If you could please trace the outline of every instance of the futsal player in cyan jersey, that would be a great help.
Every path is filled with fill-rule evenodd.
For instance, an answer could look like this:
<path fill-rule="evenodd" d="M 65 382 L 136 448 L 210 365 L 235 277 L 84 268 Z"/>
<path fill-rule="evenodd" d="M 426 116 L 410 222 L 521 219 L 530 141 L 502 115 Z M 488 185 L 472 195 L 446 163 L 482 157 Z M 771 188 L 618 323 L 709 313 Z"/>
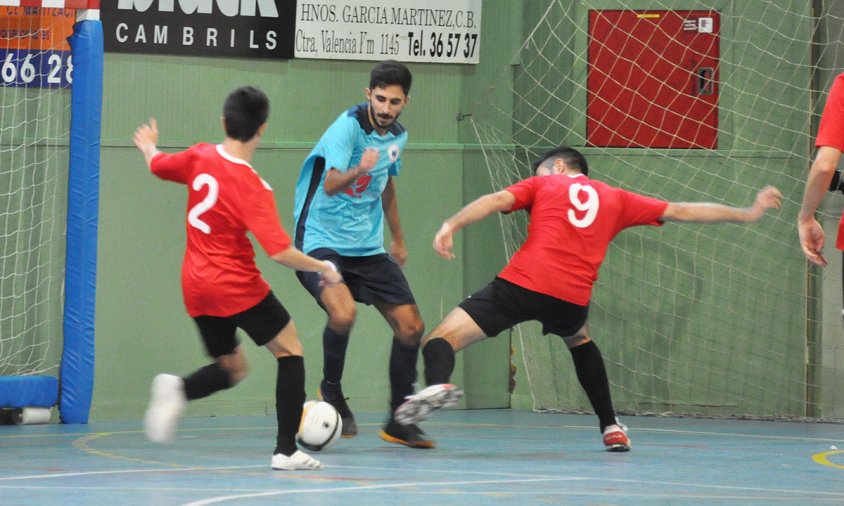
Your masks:
<path fill-rule="evenodd" d="M 402 425 L 393 420 L 392 413 L 414 389 L 419 344 L 424 328 L 414 297 L 401 268 L 408 256 L 399 219 L 394 179 L 401 171 L 401 155 L 407 141 L 407 132 L 397 120 L 408 102 L 412 79 L 411 73 L 402 63 L 385 60 L 371 70 L 369 87 L 365 89 L 366 101 L 343 112 L 327 129 L 305 161 L 296 188 L 294 214 L 296 224 L 295 245 L 315 258 L 335 262 L 344 278 L 344 282 L 330 287 L 319 286 L 318 277 L 308 272 L 298 272 L 299 279 L 326 312 L 328 320 L 323 333 L 324 369 L 319 391 L 321 398 L 333 405 L 343 417 L 343 437 L 353 437 L 359 431 L 341 386 L 349 338 L 356 316 L 356 302 L 375 306 L 388 322 L 393 332 L 389 369 L 391 388 L 390 415 L 380 434 L 384 440 L 416 448 L 433 448 L 433 444 L 416 424 Z M 389 255 L 384 247 L 383 229 L 385 219 L 392 236 Z"/>
<path fill-rule="evenodd" d="M 276 406 L 278 428 L 276 446 L 271 462 L 272 469 L 289 470 L 321 469 L 321 463 L 296 448 L 295 439 L 305 398 L 303 352 L 294 323 L 259 272 L 254 260 L 255 253 L 246 233 L 250 232 L 271 259 L 291 268 L 313 272 L 319 283 L 337 284 L 342 278 L 331 263 L 306 256 L 292 245 L 280 222 L 272 189 L 249 164 L 266 129 L 270 103 L 263 92 L 253 87 L 241 87 L 229 93 L 223 111 L 224 142 L 216 145 L 201 143 L 174 154 L 164 154 L 157 149 L 158 133 L 156 120 L 137 128 L 133 140 L 143 155 L 152 173 L 165 180 L 188 185 L 188 209 L 186 223 L 187 244 L 182 269 L 183 296 L 187 311 L 195 321 L 207 351 L 215 361 L 184 378 L 162 373 L 153 379 L 151 401 L 145 417 L 146 436 L 154 442 L 168 442 L 174 439 L 177 422 L 188 401 L 202 398 L 235 385 L 247 375 L 246 358 L 235 334 L 238 327 L 244 330 L 257 345 L 266 347 L 277 359 Z"/>
<path fill-rule="evenodd" d="M 535 320 L 543 324 L 543 333 L 553 333 L 563 338 L 571 353 L 577 376 L 598 418 L 607 451 L 629 451 L 631 445 L 626 428 L 616 420 L 602 355 L 588 334 L 586 324 L 592 288 L 610 242 L 623 229 L 639 225 L 661 226 L 665 221 L 712 223 L 757 221 L 768 209 L 780 207 L 780 192 L 771 186 L 759 192 L 751 208 L 738 208 L 710 203 L 671 203 L 622 190 L 588 178 L 588 166 L 584 157 L 574 149 L 562 147 L 548 152 L 534 164 L 535 176 L 475 200 L 443 223 L 434 240 L 434 248 L 441 257 L 453 258 L 453 233 L 496 212 L 508 212 L 524 209 L 530 213 L 527 238 L 493 282 L 463 301 L 423 341 L 426 387 L 398 409 L 395 418 L 408 423 L 422 421 L 433 410 L 456 403 L 463 393 L 448 381 L 454 369 L 455 352 L 477 341 L 493 336 L 521 322 Z"/>

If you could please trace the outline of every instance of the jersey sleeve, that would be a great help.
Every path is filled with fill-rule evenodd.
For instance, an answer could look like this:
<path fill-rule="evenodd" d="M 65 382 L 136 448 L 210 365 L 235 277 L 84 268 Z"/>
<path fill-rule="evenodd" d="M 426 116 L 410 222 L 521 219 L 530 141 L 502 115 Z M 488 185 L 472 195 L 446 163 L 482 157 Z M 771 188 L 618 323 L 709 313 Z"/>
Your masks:
<path fill-rule="evenodd" d="M 394 177 L 399 176 L 401 168 L 401 158 L 399 158 L 389 167 L 388 172 L 389 175 Z"/>
<path fill-rule="evenodd" d="M 407 142 L 407 133 L 404 129 L 396 138 L 396 143 L 389 147 L 386 154 L 388 158 L 392 162 L 388 168 L 388 174 L 394 177 L 399 176 L 402 166 L 402 161 L 401 157 L 404 147 Z"/>
<path fill-rule="evenodd" d="M 273 192 L 271 188 L 259 178 L 260 183 L 256 184 L 251 193 L 251 197 L 242 203 L 246 208 L 242 212 L 244 224 L 258 242 L 267 255 L 271 256 L 288 248 L 292 243 L 290 237 L 284 230 L 280 221 Z"/>
<path fill-rule="evenodd" d="M 345 173 L 350 167 L 353 156 L 355 152 L 355 145 L 358 129 L 355 119 L 347 115 L 344 115 L 337 119 L 324 134 L 323 139 L 324 156 L 327 169 L 335 169 Z"/>
<path fill-rule="evenodd" d="M 820 122 L 816 139 L 816 147 L 829 146 L 844 151 L 844 74 L 840 74 L 835 80 L 832 86 L 825 105 Z"/>
<path fill-rule="evenodd" d="M 638 194 L 620 189 L 616 189 L 619 194 L 619 198 L 623 203 L 623 207 L 624 211 L 621 215 L 621 228 L 641 225 L 660 226 L 664 224 L 660 219 L 664 213 L 669 203 L 666 201 Z"/>
<path fill-rule="evenodd" d="M 536 190 L 538 180 L 536 176 L 527 178 L 505 188 L 504 190 L 512 194 L 516 199 L 510 211 L 514 211 L 530 207 L 533 202 Z"/>
<path fill-rule="evenodd" d="M 150 169 L 153 174 L 162 179 L 179 183 L 186 184 L 190 178 L 195 160 L 197 159 L 194 150 L 189 149 L 174 154 L 160 153 L 153 158 L 150 163 Z"/>

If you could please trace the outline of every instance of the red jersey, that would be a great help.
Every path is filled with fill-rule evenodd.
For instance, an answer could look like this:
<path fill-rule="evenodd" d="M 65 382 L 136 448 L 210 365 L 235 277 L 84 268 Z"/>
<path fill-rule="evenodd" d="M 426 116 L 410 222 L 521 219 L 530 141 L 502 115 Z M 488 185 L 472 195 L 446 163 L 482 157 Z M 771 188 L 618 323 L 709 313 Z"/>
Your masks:
<path fill-rule="evenodd" d="M 529 209 L 530 221 L 526 240 L 499 275 L 503 279 L 527 289 L 582 306 L 588 305 L 594 283 L 611 241 L 623 229 L 638 225 L 662 226 L 661 218 L 669 202 L 636 194 L 588 179 L 585 175 L 550 175 L 531 177 L 504 189 L 516 197 L 512 210 Z"/>
<path fill-rule="evenodd" d="M 823 112 L 820 122 L 816 140 L 816 147 L 829 146 L 844 151 L 844 73 L 841 73 L 835 80 L 830 90 Z"/>
<path fill-rule="evenodd" d="M 190 316 L 229 316 L 253 307 L 269 293 L 270 286 L 262 277 L 254 261 L 255 252 L 245 233 L 250 232 L 269 256 L 278 253 L 290 246 L 291 240 L 281 226 L 272 189 L 246 161 L 234 157 L 225 152 L 221 146 L 202 143 L 178 153 L 156 155 L 151 162 L 151 171 L 160 178 L 188 185 L 187 219 L 186 223 L 187 243 L 182 269 L 182 286 L 185 305 Z"/>
<path fill-rule="evenodd" d="M 821 118 L 816 140 L 816 146 L 819 147 L 829 146 L 844 152 L 844 74 L 839 74 L 836 78 L 830 90 Z M 839 228 L 836 243 L 836 248 L 844 250 L 844 215 L 843 213 L 839 223 Z"/>

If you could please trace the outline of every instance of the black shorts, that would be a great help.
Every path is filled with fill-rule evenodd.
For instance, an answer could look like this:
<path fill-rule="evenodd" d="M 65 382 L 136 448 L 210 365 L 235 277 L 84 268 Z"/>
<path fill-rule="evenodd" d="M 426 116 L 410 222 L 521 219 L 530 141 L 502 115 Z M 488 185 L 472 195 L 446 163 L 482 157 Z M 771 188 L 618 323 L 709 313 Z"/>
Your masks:
<path fill-rule="evenodd" d="M 242 312 L 227 317 L 207 316 L 194 317 L 208 354 L 214 358 L 233 353 L 239 342 L 235 334 L 237 327 L 243 329 L 258 346 L 263 346 L 270 342 L 291 320 L 289 313 L 271 291 L 266 297 L 253 307 Z"/>
<path fill-rule="evenodd" d="M 564 337 L 574 335 L 586 322 L 588 315 L 588 306 L 581 306 L 564 301 L 551 296 L 532 291 L 496 277 L 494 281 L 464 300 L 459 305 L 478 325 L 488 337 L 495 336 L 519 323 L 533 320 L 541 322 L 543 334 L 551 333 Z"/>
<path fill-rule="evenodd" d="M 395 305 L 416 304 L 415 300 L 406 278 L 399 265 L 388 254 L 380 254 L 360 257 L 342 256 L 335 251 L 327 248 L 319 248 L 308 253 L 312 257 L 322 260 L 332 261 L 339 269 L 355 300 L 365 304 L 387 303 Z M 297 271 L 296 275 L 301 283 L 321 305 L 320 297 L 323 287 L 319 285 L 320 279 L 318 273 Z"/>

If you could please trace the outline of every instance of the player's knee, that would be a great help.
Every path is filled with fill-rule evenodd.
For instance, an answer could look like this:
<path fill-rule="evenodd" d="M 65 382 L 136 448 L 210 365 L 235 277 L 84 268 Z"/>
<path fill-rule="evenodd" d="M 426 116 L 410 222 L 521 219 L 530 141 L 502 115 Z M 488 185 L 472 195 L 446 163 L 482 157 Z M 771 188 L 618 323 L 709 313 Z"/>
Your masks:
<path fill-rule="evenodd" d="M 411 346 L 416 346 L 420 344 L 425 330 L 425 326 L 421 319 L 414 319 L 406 322 L 400 322 L 396 331 L 396 335 L 402 343 Z"/>
<path fill-rule="evenodd" d="M 292 342 L 282 343 L 280 347 L 275 350 L 270 350 L 274 352 L 274 356 L 278 359 L 278 358 L 295 356 L 303 356 L 303 347 L 301 342 L 298 339 Z"/>
<path fill-rule="evenodd" d="M 248 371 L 242 371 L 231 375 L 231 385 L 234 386 L 241 382 L 248 375 Z"/>
<path fill-rule="evenodd" d="M 332 330 L 340 334 L 349 334 L 353 326 L 355 319 L 354 313 L 350 314 L 343 314 L 330 317 L 328 324 Z"/>
<path fill-rule="evenodd" d="M 584 332 L 579 332 L 573 335 L 565 337 L 563 339 L 569 349 L 588 343 L 590 340 L 589 336 Z"/>
<path fill-rule="evenodd" d="M 248 367 L 245 362 L 236 366 L 226 368 L 229 375 L 231 386 L 235 386 L 240 382 L 247 377 L 248 373 Z"/>
<path fill-rule="evenodd" d="M 218 357 L 216 360 L 217 365 L 224 371 L 226 372 L 229 378 L 230 387 L 235 385 L 245 378 L 248 373 L 248 367 L 246 359 L 241 348 L 238 346 L 233 353 Z"/>
<path fill-rule="evenodd" d="M 265 345 L 265 346 L 273 355 L 276 359 L 284 357 L 295 356 L 303 356 L 303 347 L 301 341 L 295 333 L 287 334 L 283 331 L 272 340 Z"/>
<path fill-rule="evenodd" d="M 343 333 L 347 333 L 351 330 L 356 318 L 356 307 L 353 305 L 348 307 L 336 308 L 329 312 L 329 324 L 333 330 Z"/>

